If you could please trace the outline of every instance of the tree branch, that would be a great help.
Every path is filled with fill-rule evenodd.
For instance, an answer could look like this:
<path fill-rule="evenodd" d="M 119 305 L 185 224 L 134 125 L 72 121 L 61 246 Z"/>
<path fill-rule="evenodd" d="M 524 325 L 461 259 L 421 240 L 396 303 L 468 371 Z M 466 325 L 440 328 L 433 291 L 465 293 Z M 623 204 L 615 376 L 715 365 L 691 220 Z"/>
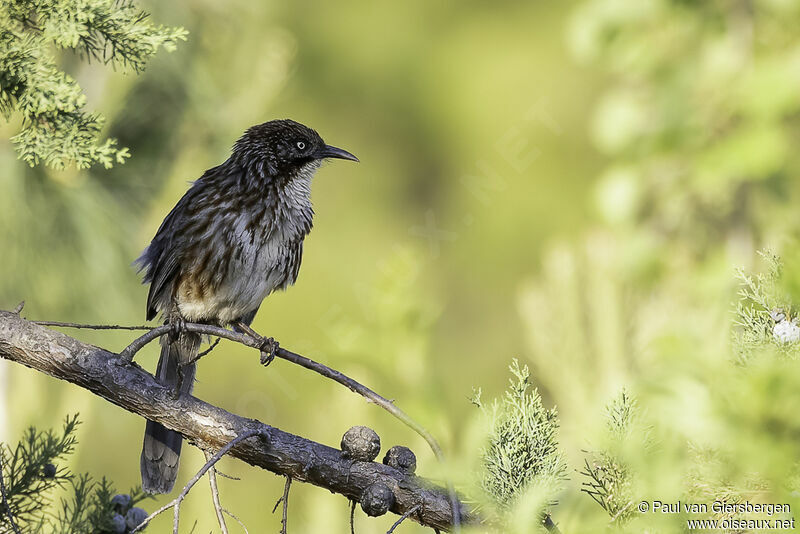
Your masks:
<path fill-rule="evenodd" d="M 452 529 L 454 522 L 448 491 L 424 479 L 376 462 L 355 462 L 344 457 L 341 451 L 283 431 L 255 420 L 238 416 L 188 395 L 173 398 L 173 390 L 160 384 L 148 373 L 134 363 L 128 363 L 118 355 L 32 323 L 12 313 L 0 311 L 0 357 L 19 363 L 54 377 L 80 386 L 130 412 L 159 423 L 182 434 L 189 441 L 202 449 L 219 450 L 238 436 L 254 432 L 264 438 L 251 438 L 236 444 L 228 454 L 250 464 L 293 479 L 317 485 L 356 501 L 360 500 L 365 489 L 373 483 L 380 483 L 390 488 L 395 498 L 390 511 L 401 516 L 418 505 L 418 511 L 409 517 L 425 526 L 445 530 Z M 459 503 L 461 523 L 474 523 L 480 520 Z"/>
<path fill-rule="evenodd" d="M 216 469 L 213 465 L 208 472 L 209 483 L 212 496 L 212 501 L 220 528 L 222 534 L 229 534 L 224 515 L 224 510 L 221 505 L 216 475 Z M 211 461 L 213 455 L 208 451 L 204 451 L 207 462 Z"/>
<path fill-rule="evenodd" d="M 419 434 L 428 444 L 441 464 L 446 465 L 445 457 L 437 441 L 429 431 L 415 421 L 391 401 L 369 388 L 338 371 L 322 364 L 283 348 L 278 348 L 265 357 L 264 350 L 265 339 L 245 324 L 238 325 L 246 332 L 244 334 L 213 325 L 184 322 L 179 327 L 190 332 L 227 339 L 237 342 L 246 346 L 258 349 L 262 352 L 262 364 L 267 365 L 276 357 L 289 361 L 337 382 L 382 408 Z M 154 340 L 173 331 L 174 325 L 166 324 L 154 328 L 142 335 L 120 352 L 120 359 L 131 362 L 138 351 Z M 457 534 L 460 530 L 460 517 L 455 512 L 458 508 L 458 501 L 452 483 L 447 479 L 447 489 L 454 517 L 454 530 Z M 200 354 L 192 361 L 195 361 L 212 350 L 214 345 Z"/>

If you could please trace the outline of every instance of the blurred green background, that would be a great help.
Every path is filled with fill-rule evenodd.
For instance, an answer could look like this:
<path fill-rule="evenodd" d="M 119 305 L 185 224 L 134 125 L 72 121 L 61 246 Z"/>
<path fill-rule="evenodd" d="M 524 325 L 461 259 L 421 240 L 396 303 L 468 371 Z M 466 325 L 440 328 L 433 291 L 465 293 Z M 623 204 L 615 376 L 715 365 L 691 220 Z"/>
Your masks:
<path fill-rule="evenodd" d="M 274 118 L 292 118 L 316 128 L 326 141 L 354 152 L 362 163 L 325 165 L 314 182 L 315 222 L 296 287 L 266 300 L 253 326 L 291 349 L 333 366 L 391 398 L 434 433 L 458 467 L 457 484 L 467 488 L 480 444 L 475 438 L 475 408 L 467 401 L 474 385 L 493 395 L 504 389 L 512 356 L 529 365 L 547 406 L 558 406 L 570 479 L 552 515 L 566 533 L 604 525 L 609 517 L 580 490 L 583 451 L 597 443 L 605 405 L 624 385 L 636 393 L 663 441 L 659 458 L 641 464 L 651 498 L 679 495 L 689 469 L 686 443 L 733 448 L 725 475 L 734 481 L 756 469 L 770 482 L 766 501 L 798 503 L 787 481 L 799 451 L 793 425 L 785 433 L 765 424 L 764 412 L 781 405 L 780 423 L 798 413 L 799 371 L 776 356 L 760 372 L 745 376 L 728 361 L 735 265 L 754 266 L 756 250 L 766 245 L 785 251 L 798 228 L 800 105 L 800 2 L 792 0 L 708 1 L 673 0 L 546 2 L 200 2 L 141 2 L 157 22 L 188 28 L 190 37 L 171 54 L 160 52 L 141 76 L 119 72 L 64 54 L 63 63 L 86 90 L 90 106 L 108 117 L 107 133 L 131 149 L 131 160 L 110 170 L 54 171 L 21 163 L 8 140 L 19 124 L 0 125 L 0 250 L 0 306 L 9 309 L 24 298 L 27 318 L 140 325 L 147 293 L 130 264 L 147 244 L 161 220 L 195 178 L 225 159 L 233 142 L 248 126 Z M 387 415 L 344 389 L 280 360 L 261 370 L 256 354 L 225 342 L 200 364 L 195 395 L 223 408 L 333 446 L 352 424 L 375 427 L 385 447 L 405 443 L 418 453 L 420 475 L 441 475 L 423 441 Z M 3 407 L 0 440 L 16 440 L 25 426 L 56 427 L 66 414 L 80 412 L 83 423 L 73 469 L 111 477 L 119 489 L 138 484 L 142 420 L 78 389 L 1 361 Z M 283 479 L 227 459 L 221 469 L 243 481 L 220 480 L 223 503 L 254 532 L 278 531 L 280 518 L 268 512 L 283 488 Z M 293 485 L 289 525 L 294 532 L 347 532 L 348 502 L 316 487 Z M 206 486 L 196 488 L 183 507 L 184 526 L 203 532 L 217 529 Z M 129 334 L 78 332 L 77 337 L 117 351 L 132 338 Z M 186 447 L 179 484 L 203 464 L 200 451 Z M 356 519 L 360 532 L 385 532 L 396 518 L 364 519 Z M 152 370 L 158 349 L 151 345 L 137 360 Z M 160 533 L 172 519 L 165 515 L 151 529 Z M 770 450 L 769 462 L 755 451 Z M 423 531 L 407 523 L 404 532 Z"/>

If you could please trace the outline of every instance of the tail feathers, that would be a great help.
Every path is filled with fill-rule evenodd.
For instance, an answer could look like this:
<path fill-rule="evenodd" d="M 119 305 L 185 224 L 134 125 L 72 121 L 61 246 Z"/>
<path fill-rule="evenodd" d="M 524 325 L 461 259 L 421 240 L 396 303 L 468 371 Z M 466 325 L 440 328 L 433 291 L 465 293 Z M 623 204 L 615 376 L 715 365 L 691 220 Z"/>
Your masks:
<path fill-rule="evenodd" d="M 140 462 L 143 490 L 149 493 L 168 493 L 172 491 L 177 477 L 182 440 L 182 436 L 178 433 L 168 429 L 159 423 L 147 420 Z M 162 347 L 157 369 L 156 376 L 160 383 L 166 386 L 177 387 L 179 380 L 178 368 L 181 362 L 191 361 L 197 353 L 201 338 L 194 334 L 183 333 L 178 340 L 170 344 L 166 336 L 162 340 Z M 180 393 L 191 393 L 193 387 L 195 374 L 195 364 L 188 364 L 183 367 Z"/>
<path fill-rule="evenodd" d="M 158 423 L 151 421 L 147 421 L 143 446 L 140 462 L 142 481 L 142 489 L 146 492 L 152 494 L 162 494 L 171 492 L 177 477 L 182 440 L 182 436 Z"/>

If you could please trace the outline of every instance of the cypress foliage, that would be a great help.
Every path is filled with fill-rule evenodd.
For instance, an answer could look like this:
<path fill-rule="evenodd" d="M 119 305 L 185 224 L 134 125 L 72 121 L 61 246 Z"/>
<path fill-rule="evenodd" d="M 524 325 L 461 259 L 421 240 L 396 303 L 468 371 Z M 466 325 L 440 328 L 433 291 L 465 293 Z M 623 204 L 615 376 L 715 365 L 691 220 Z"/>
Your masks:
<path fill-rule="evenodd" d="M 115 139 L 102 139 L 103 116 L 87 110 L 85 95 L 75 79 L 60 69 L 58 62 L 59 51 L 67 50 L 74 51 L 88 61 L 94 60 L 140 73 L 150 58 L 162 47 L 171 52 L 179 40 L 184 40 L 187 33 L 183 28 L 169 28 L 151 24 L 147 13 L 141 10 L 130 0 L 0 0 L 0 111 L 8 121 L 18 115 L 21 119 L 21 130 L 12 139 L 20 157 L 32 166 L 42 162 L 53 168 L 62 169 L 69 165 L 85 168 L 98 163 L 108 168 L 130 156 L 127 148 L 118 147 Z"/>

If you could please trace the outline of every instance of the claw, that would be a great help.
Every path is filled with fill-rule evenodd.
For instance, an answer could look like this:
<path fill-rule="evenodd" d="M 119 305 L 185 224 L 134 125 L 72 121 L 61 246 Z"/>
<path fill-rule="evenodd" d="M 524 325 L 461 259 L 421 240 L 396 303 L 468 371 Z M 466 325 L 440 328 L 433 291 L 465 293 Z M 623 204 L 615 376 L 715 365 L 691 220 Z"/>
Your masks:
<path fill-rule="evenodd" d="M 276 353 L 279 348 L 279 343 L 274 338 L 270 337 L 264 339 L 260 347 L 261 356 L 260 361 L 262 365 L 267 366 L 274 360 Z"/>

